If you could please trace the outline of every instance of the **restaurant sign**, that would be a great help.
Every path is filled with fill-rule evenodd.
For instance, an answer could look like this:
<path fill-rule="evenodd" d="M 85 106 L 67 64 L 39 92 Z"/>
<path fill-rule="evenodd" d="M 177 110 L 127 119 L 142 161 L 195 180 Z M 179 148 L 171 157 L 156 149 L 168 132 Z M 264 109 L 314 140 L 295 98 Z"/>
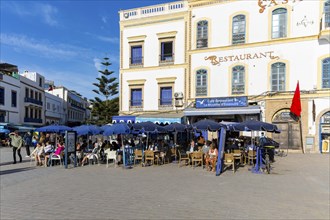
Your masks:
<path fill-rule="evenodd" d="M 242 96 L 240 97 L 229 97 L 209 98 L 196 98 L 196 108 L 217 108 L 236 107 L 244 107 L 248 106 L 248 100 L 247 96 Z"/>
<path fill-rule="evenodd" d="M 222 64 L 220 63 L 229 62 L 237 62 L 245 60 L 260 59 L 264 58 L 268 58 L 274 60 L 278 60 L 279 58 L 279 56 L 275 56 L 274 53 L 274 51 L 266 51 L 268 52 L 251 53 L 235 55 L 221 56 L 218 57 L 218 56 L 213 55 L 204 57 L 204 60 L 208 60 L 210 61 L 212 65 L 216 65 L 220 66 Z"/>

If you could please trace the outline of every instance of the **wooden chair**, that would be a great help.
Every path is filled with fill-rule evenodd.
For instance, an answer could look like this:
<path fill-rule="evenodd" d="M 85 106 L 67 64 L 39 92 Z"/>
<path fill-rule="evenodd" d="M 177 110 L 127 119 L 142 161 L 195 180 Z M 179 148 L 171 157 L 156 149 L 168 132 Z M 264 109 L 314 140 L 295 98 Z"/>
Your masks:
<path fill-rule="evenodd" d="M 199 162 L 198 165 L 201 164 L 203 170 L 203 152 L 193 152 L 191 156 L 192 161 L 191 163 L 191 167 L 192 165 L 195 169 L 196 163 L 197 162 Z"/>
<path fill-rule="evenodd" d="M 167 152 L 166 151 L 164 152 L 160 152 L 159 159 L 161 160 L 162 164 L 165 164 L 167 159 L 168 164 L 169 162 L 169 157 L 167 156 Z"/>
<path fill-rule="evenodd" d="M 226 165 L 226 170 L 229 166 L 233 166 L 232 167 L 233 172 L 235 172 L 235 162 L 234 157 L 232 153 L 225 153 L 224 158 L 224 165 Z"/>
<path fill-rule="evenodd" d="M 249 150 L 247 155 L 246 159 L 249 165 L 251 164 L 251 160 L 253 165 L 254 165 L 254 163 L 255 159 L 256 161 L 256 151 L 252 150 Z"/>
<path fill-rule="evenodd" d="M 178 151 L 179 157 L 179 161 L 178 166 L 181 167 L 181 161 L 187 161 L 187 164 L 191 163 L 190 162 L 190 160 L 189 155 L 185 154 L 184 152 Z"/>
<path fill-rule="evenodd" d="M 150 150 L 145 150 L 147 151 L 144 151 L 145 164 L 147 164 L 148 161 L 152 161 L 152 166 L 154 163 L 154 152 Z"/>
<path fill-rule="evenodd" d="M 142 165 L 143 155 L 142 150 L 140 150 L 136 149 L 134 152 L 134 167 L 136 163 L 136 160 L 140 160 L 141 162 L 141 167 Z"/>
<path fill-rule="evenodd" d="M 239 159 L 241 165 L 243 162 L 243 155 L 241 151 L 242 150 L 236 149 L 233 150 L 235 160 L 238 159 Z M 236 155 L 240 155 L 241 156 L 236 156 Z"/>
<path fill-rule="evenodd" d="M 177 154 L 176 148 L 171 148 L 171 158 L 173 161 L 173 157 L 175 161 L 175 158 L 176 160 Z"/>

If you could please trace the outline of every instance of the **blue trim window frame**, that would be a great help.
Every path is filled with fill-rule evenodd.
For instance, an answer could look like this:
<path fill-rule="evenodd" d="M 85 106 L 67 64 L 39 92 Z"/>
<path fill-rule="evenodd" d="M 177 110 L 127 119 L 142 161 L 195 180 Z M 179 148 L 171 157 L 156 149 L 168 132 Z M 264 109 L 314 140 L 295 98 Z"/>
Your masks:
<path fill-rule="evenodd" d="M 162 106 L 166 105 L 164 106 L 172 106 L 173 102 L 172 103 L 173 99 L 173 90 L 171 86 L 168 86 L 164 87 L 160 87 L 160 105 Z"/>
<path fill-rule="evenodd" d="M 197 38 L 196 47 L 199 48 L 204 48 L 208 47 L 208 21 L 204 20 L 197 22 Z"/>
<path fill-rule="evenodd" d="M 130 106 L 133 107 L 142 107 L 142 88 L 132 88 L 130 93 L 131 95 Z"/>
<path fill-rule="evenodd" d="M 272 13 L 272 39 L 281 38 L 287 37 L 287 9 L 283 8 L 277 8 L 279 9 L 275 9 Z"/>
<path fill-rule="evenodd" d="M 174 58 L 173 60 L 173 40 L 169 40 L 167 41 L 161 42 L 161 48 L 160 61 L 163 62 L 173 62 Z"/>
<path fill-rule="evenodd" d="M 235 15 L 237 16 L 233 17 L 232 26 L 232 44 L 240 44 L 245 43 L 246 29 L 246 20 L 245 15 Z"/>
<path fill-rule="evenodd" d="M 2 87 L 0 87 L 0 105 L 4 105 L 5 103 L 5 89 Z"/>
<path fill-rule="evenodd" d="M 203 69 L 201 69 L 196 72 L 196 97 L 201 96 L 207 96 L 207 80 L 207 70 Z"/>
<path fill-rule="evenodd" d="M 324 13 L 325 17 L 324 18 L 325 28 L 329 28 L 330 26 L 330 0 L 327 0 L 324 4 Z"/>
<path fill-rule="evenodd" d="M 132 45 L 130 49 L 131 51 L 130 65 L 142 65 L 143 63 L 143 49 L 142 44 L 140 45 L 134 45 L 134 46 Z"/>
<path fill-rule="evenodd" d="M 11 93 L 11 107 L 15 107 L 16 109 L 17 105 L 17 92 L 12 90 Z"/>
<path fill-rule="evenodd" d="M 285 91 L 286 77 L 286 64 L 281 62 L 278 62 L 271 65 L 271 91 Z"/>
<path fill-rule="evenodd" d="M 232 95 L 243 94 L 245 93 L 245 67 L 240 65 L 238 66 L 234 66 L 232 69 Z"/>
<path fill-rule="evenodd" d="M 329 89 L 330 87 L 330 57 L 323 59 L 322 64 L 322 89 Z"/>

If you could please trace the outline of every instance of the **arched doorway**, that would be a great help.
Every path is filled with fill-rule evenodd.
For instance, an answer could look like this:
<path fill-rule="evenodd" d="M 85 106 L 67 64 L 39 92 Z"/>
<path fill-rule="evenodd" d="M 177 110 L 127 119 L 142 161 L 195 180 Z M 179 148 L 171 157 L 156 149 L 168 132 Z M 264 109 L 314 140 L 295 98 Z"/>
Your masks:
<path fill-rule="evenodd" d="M 300 137 L 299 123 L 294 121 L 291 117 L 290 114 L 290 109 L 282 109 L 275 113 L 272 120 L 272 123 L 276 125 L 281 130 L 281 134 L 275 134 L 273 135 L 273 139 L 279 143 L 281 149 L 287 149 L 285 148 L 297 150 L 301 148 Z"/>
<path fill-rule="evenodd" d="M 330 139 L 330 112 L 327 112 L 321 116 L 320 121 L 320 152 L 323 153 L 329 153 Z"/>

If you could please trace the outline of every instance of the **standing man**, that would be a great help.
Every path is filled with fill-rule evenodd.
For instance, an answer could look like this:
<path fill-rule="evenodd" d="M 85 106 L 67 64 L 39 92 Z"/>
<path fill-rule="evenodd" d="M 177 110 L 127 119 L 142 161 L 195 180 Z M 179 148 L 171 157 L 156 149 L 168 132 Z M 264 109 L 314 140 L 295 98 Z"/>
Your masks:
<path fill-rule="evenodd" d="M 13 148 L 13 157 L 14 161 L 13 164 L 16 164 L 16 150 L 20 159 L 20 162 L 22 162 L 22 157 L 20 153 L 20 150 L 23 144 L 23 140 L 21 136 L 18 133 L 18 131 L 17 131 L 10 133 L 9 136 L 11 140 L 11 145 Z"/>
<path fill-rule="evenodd" d="M 32 143 L 32 137 L 30 132 L 28 132 L 24 134 L 23 138 L 26 150 L 26 157 L 30 157 L 30 147 Z"/>

